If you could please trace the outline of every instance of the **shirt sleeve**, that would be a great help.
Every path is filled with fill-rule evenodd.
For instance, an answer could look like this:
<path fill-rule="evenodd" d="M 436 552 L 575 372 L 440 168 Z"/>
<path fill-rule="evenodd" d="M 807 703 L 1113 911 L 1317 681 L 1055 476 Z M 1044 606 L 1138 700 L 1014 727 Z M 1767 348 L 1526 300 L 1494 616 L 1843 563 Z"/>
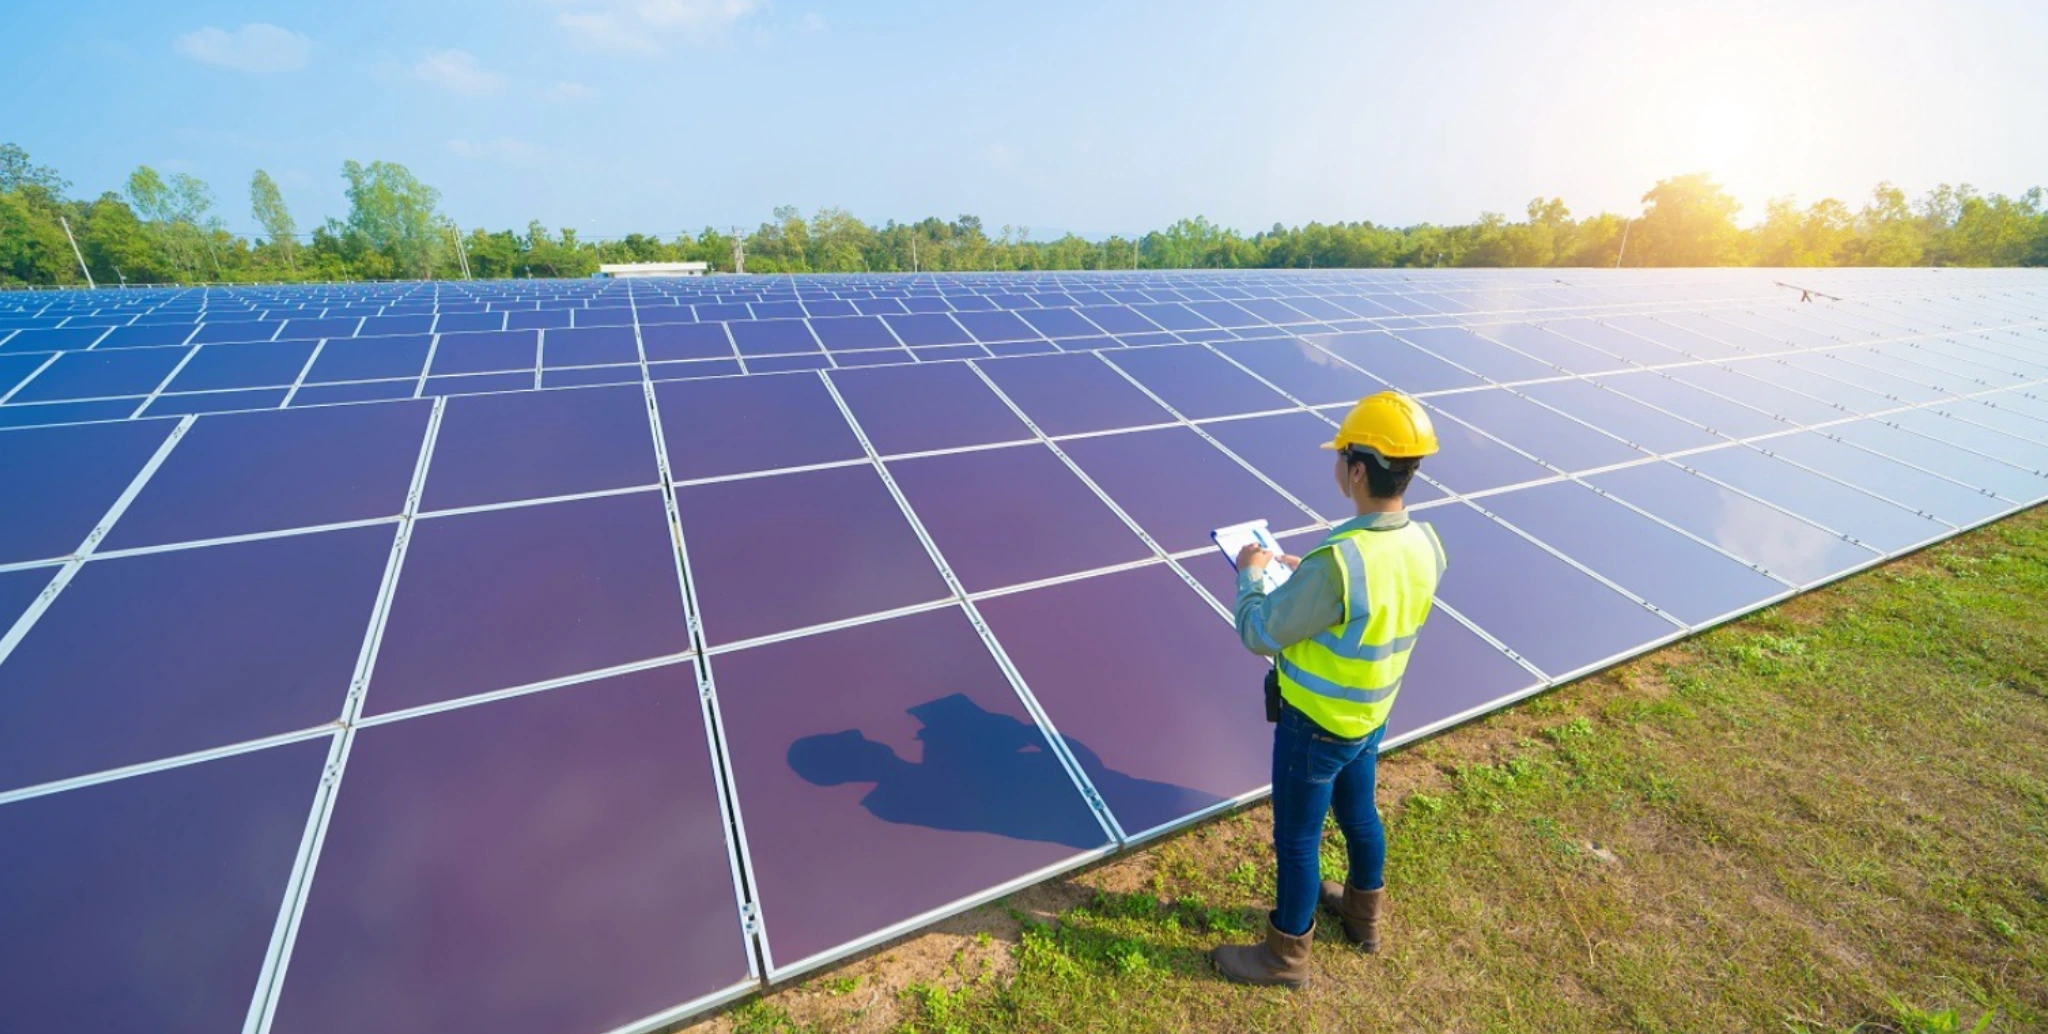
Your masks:
<path fill-rule="evenodd" d="M 1236 629 L 1244 646 L 1254 654 L 1271 657 L 1293 643 L 1306 640 L 1343 621 L 1342 581 L 1329 551 L 1318 551 L 1307 556 L 1286 583 L 1269 595 L 1244 572 L 1240 571 L 1235 612 Z"/>

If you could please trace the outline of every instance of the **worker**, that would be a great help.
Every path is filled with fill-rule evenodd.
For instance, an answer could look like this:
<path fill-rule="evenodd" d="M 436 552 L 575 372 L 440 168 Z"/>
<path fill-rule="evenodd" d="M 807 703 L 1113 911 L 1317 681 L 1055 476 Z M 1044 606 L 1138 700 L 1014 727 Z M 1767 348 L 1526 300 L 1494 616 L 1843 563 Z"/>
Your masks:
<path fill-rule="evenodd" d="M 1239 983 L 1298 987 L 1307 980 L 1317 904 L 1336 914 L 1347 940 L 1368 952 L 1379 950 L 1385 907 L 1385 837 L 1374 799 L 1377 752 L 1406 666 L 1446 565 L 1446 555 L 1432 527 L 1409 518 L 1402 498 L 1422 459 L 1439 449 L 1432 422 L 1415 399 L 1384 391 L 1359 401 L 1324 448 L 1336 451 L 1335 476 L 1339 488 L 1355 505 L 1357 516 L 1339 525 L 1305 557 L 1277 555 L 1252 544 L 1238 555 L 1237 632 L 1248 650 L 1277 660 L 1267 679 L 1268 721 L 1277 721 L 1272 768 L 1272 803 L 1278 896 L 1262 944 L 1216 947 L 1211 956 L 1222 975 Z M 1319 850 L 1325 816 L 1333 808 L 1350 857 L 1346 882 L 1319 881 Z M 1290 578 L 1270 595 L 1261 590 L 1266 566 L 1272 562 L 1292 568 Z"/>

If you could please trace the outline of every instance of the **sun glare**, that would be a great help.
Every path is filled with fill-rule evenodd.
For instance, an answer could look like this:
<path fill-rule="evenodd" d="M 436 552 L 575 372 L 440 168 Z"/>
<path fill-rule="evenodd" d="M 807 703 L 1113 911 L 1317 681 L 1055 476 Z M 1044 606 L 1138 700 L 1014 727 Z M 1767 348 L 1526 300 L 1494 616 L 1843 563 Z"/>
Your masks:
<path fill-rule="evenodd" d="M 1706 173 L 1744 203 L 1746 216 L 1761 214 L 1764 200 L 1791 189 L 1809 174 L 1816 149 L 1834 146 L 1828 121 L 1814 118 L 1816 94 L 1831 80 L 1826 58 L 1788 62 L 1781 37 L 1758 34 L 1669 55 L 1633 102 L 1646 129 L 1634 143 L 1632 154 L 1652 176 L 1674 175 L 1676 170 Z"/>
<path fill-rule="evenodd" d="M 1754 145 L 1757 122 L 1752 114 L 1731 100 L 1715 100 L 1702 105 L 1693 116 L 1691 148 L 1707 171 L 1724 178 L 1735 178 L 1752 171 L 1755 162 Z"/>

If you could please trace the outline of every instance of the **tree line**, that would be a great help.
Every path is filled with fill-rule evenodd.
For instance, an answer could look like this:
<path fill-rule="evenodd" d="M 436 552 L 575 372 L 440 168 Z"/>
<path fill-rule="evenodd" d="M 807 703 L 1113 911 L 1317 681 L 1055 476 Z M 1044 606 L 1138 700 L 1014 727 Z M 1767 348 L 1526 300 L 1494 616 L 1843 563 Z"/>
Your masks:
<path fill-rule="evenodd" d="M 872 225 L 837 207 L 808 216 L 787 205 L 749 232 L 702 231 L 591 240 L 532 221 L 524 230 L 461 229 L 439 210 L 441 194 L 395 162 L 343 163 L 349 214 L 301 232 L 272 177 L 259 168 L 250 179 L 248 212 L 261 232 L 235 233 L 210 185 L 192 175 L 138 167 L 124 187 L 90 200 L 71 198 L 69 182 L 13 144 L 0 144 L 0 285 L 83 285 L 85 268 L 99 284 L 263 282 L 588 276 L 603 262 L 705 261 L 715 270 L 760 273 L 1245 268 L 2048 265 L 2048 205 L 2039 186 L 2014 197 L 1944 184 L 1913 200 L 1891 183 L 1880 184 L 1859 208 L 1831 197 L 1801 208 L 1789 198 L 1771 201 L 1761 223 L 1741 227 L 1736 202 L 1704 173 L 1663 179 L 1643 196 L 1641 214 L 1574 217 L 1560 198 L 1536 198 L 1518 221 L 1490 211 L 1468 224 L 1392 227 L 1367 221 L 1279 225 L 1248 235 L 1197 216 L 1137 237 L 1033 239 L 1028 228 L 1005 226 L 993 232 L 974 216 Z"/>

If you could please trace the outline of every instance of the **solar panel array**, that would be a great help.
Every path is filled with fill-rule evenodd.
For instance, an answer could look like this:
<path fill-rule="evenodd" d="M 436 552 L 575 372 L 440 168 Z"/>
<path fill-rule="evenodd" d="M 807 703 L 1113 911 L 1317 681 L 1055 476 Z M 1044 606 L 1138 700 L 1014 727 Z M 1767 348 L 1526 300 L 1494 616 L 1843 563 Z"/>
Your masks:
<path fill-rule="evenodd" d="M 18 293 L 0 299 L 0 793 L 0 997 L 32 1027 L 308 1031 L 475 1028 L 555 1034 L 655 1027 L 1260 796 L 1269 776 L 1257 661 L 1227 628 L 1232 575 L 1206 542 L 1210 527 L 1265 516 L 1300 553 L 1348 515 L 1319 444 L 1355 398 L 1391 385 L 1424 399 L 1444 441 L 1409 500 L 1443 537 L 1452 561 L 1390 730 L 1402 742 L 2044 499 L 2048 482 L 2048 275 L 2016 271 L 1801 271 L 1799 290 L 1757 271 L 1181 273 L 742 278 Z"/>

